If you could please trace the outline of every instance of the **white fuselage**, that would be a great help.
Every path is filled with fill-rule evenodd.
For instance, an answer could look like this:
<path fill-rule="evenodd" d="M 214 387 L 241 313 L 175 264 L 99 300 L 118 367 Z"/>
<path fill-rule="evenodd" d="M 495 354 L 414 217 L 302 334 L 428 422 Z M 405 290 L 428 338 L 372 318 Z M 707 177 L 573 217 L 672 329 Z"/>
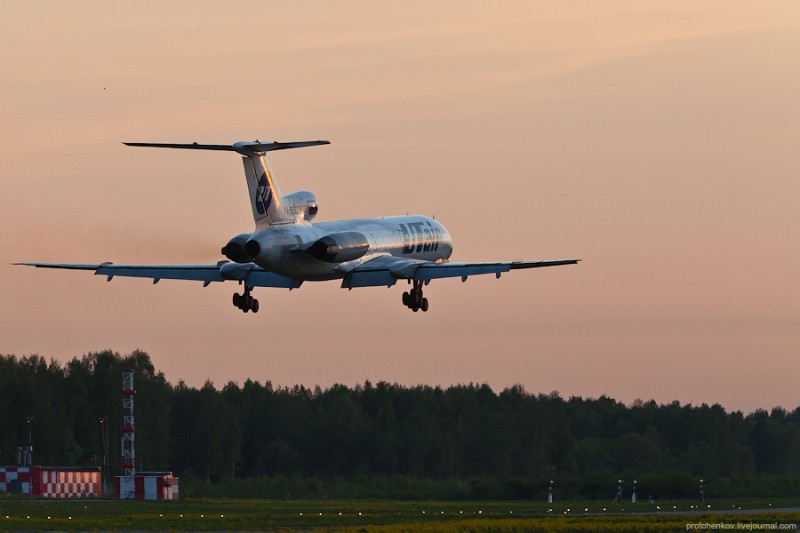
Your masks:
<path fill-rule="evenodd" d="M 261 251 L 252 260 L 264 269 L 285 276 L 308 281 L 319 281 L 343 278 L 350 268 L 382 254 L 409 259 L 431 261 L 446 261 L 453 251 L 450 235 L 444 226 L 431 218 L 416 215 L 358 219 L 317 223 L 301 221 L 285 224 L 275 224 L 256 231 L 250 239 L 258 243 Z M 347 261 L 333 262 L 318 259 L 300 248 L 314 243 L 327 236 L 334 236 L 354 232 L 364 236 L 368 247 L 361 257 Z"/>
<path fill-rule="evenodd" d="M 499 278 L 502 273 L 519 269 L 577 264 L 578 258 L 544 261 L 482 262 L 448 262 L 453 250 L 451 237 L 443 225 L 431 218 L 415 215 L 359 219 L 312 223 L 320 208 L 315 195 L 309 191 L 299 191 L 282 196 L 266 159 L 266 152 L 330 144 L 324 140 L 291 142 L 239 142 L 229 145 L 189 143 L 124 143 L 131 146 L 236 152 L 241 155 L 255 231 L 233 236 L 219 251 L 228 259 L 212 265 L 116 265 L 109 262 L 98 264 L 20 263 L 36 267 L 90 270 L 111 280 L 115 276 L 151 278 L 154 284 L 165 278 L 202 281 L 206 287 L 212 282 L 235 281 L 244 286 L 242 294 L 234 293 L 232 300 L 234 306 L 244 312 L 258 312 L 261 304 L 251 293 L 255 287 L 296 289 L 305 281 L 341 279 L 341 288 L 392 286 L 400 279 L 408 282 L 409 290 L 402 293 L 402 304 L 415 312 L 429 310 L 429 301 L 423 294 L 423 287 L 435 279 L 460 277 L 463 282 L 470 276 L 492 274 Z"/>

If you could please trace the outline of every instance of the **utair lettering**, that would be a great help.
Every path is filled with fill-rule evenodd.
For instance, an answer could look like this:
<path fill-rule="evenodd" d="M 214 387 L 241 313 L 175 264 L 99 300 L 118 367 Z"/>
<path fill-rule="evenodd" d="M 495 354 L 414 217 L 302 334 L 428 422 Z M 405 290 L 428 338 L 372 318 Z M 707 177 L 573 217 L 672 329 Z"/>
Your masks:
<path fill-rule="evenodd" d="M 402 254 L 406 254 L 435 251 L 438 249 L 441 233 L 440 229 L 432 226 L 429 221 L 399 224 L 399 228 L 403 235 L 403 245 Z"/>

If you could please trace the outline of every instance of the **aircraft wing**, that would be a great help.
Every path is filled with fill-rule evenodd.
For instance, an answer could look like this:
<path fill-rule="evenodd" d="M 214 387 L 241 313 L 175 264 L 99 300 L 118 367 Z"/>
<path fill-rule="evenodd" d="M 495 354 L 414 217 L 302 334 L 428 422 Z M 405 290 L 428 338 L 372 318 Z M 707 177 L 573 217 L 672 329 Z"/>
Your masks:
<path fill-rule="evenodd" d="M 461 277 L 462 281 L 466 281 L 469 276 L 485 274 L 494 274 L 498 279 L 501 274 L 512 270 L 577 264 L 580 260 L 574 259 L 531 261 L 495 262 L 467 263 L 463 262 L 451 262 L 441 263 L 401 258 L 390 256 L 379 256 L 363 263 L 348 271 L 343 280 L 342 287 L 347 288 L 374 286 L 393 286 L 398 279 L 407 279 L 426 282 L 435 279 L 451 277 Z"/>
<path fill-rule="evenodd" d="M 222 282 L 228 280 L 243 281 L 249 286 L 284 288 L 292 289 L 297 288 L 302 284 L 302 280 L 293 279 L 270 272 L 252 263 L 244 264 L 222 261 L 217 264 L 197 265 L 120 265 L 111 263 L 91 264 L 72 264 L 23 262 L 14 264 L 44 268 L 50 268 L 93 271 L 97 275 L 106 275 L 109 282 L 114 276 L 147 278 L 152 279 L 154 284 L 163 279 L 175 279 L 180 280 L 203 281 L 205 287 L 213 282 Z"/>

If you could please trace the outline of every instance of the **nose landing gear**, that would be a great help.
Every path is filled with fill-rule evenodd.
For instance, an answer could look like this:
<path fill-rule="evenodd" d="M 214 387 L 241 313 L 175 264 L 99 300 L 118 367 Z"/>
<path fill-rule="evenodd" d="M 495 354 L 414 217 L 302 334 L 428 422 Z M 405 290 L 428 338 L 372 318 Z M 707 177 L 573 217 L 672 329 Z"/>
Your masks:
<path fill-rule="evenodd" d="M 259 309 L 259 304 L 258 300 L 252 297 L 250 293 L 251 293 L 253 287 L 245 286 L 243 294 L 233 293 L 233 305 L 244 312 L 252 311 L 253 313 L 257 313 Z"/>
<path fill-rule="evenodd" d="M 402 298 L 403 304 L 415 312 L 417 312 L 421 309 L 424 313 L 428 311 L 429 305 L 428 299 L 423 296 L 423 282 L 415 280 L 413 283 L 413 288 L 407 292 L 402 293 Z"/>

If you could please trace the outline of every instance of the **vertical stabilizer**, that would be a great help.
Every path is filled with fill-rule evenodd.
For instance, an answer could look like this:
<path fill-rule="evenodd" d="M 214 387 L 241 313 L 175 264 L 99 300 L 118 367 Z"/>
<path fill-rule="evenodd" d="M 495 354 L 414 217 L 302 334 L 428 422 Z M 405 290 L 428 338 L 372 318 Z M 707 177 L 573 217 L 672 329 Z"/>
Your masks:
<path fill-rule="evenodd" d="M 282 207 L 281 195 L 264 154 L 258 153 L 242 157 L 248 187 L 251 206 L 257 229 L 274 224 L 289 223 L 297 221 L 295 217 L 286 213 Z"/>

